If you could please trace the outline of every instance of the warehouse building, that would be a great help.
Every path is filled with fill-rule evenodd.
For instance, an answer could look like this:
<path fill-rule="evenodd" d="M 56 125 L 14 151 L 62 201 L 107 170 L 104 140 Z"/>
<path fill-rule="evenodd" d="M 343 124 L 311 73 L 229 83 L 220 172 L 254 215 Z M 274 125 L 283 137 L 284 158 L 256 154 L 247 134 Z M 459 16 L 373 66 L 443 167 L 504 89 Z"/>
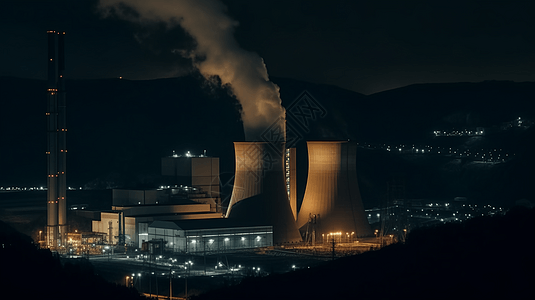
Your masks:
<path fill-rule="evenodd" d="M 273 246 L 273 226 L 253 224 L 246 224 L 227 219 L 207 219 L 205 220 L 158 221 L 148 223 L 140 223 L 139 243 L 139 247 L 143 249 L 151 248 L 149 244 L 158 245 L 155 247 L 163 247 L 162 251 L 167 251 L 177 253 L 210 253 L 252 248 Z M 150 252 L 155 252 L 153 248 Z"/>

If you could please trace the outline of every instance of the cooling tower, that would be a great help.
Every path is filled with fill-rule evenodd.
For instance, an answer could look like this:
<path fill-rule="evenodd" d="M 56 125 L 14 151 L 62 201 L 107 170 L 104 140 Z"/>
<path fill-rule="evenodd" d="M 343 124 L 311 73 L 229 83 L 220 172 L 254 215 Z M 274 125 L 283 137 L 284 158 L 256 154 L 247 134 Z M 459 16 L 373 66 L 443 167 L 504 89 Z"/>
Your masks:
<path fill-rule="evenodd" d="M 297 226 L 303 231 L 307 229 L 307 224 L 311 215 L 316 215 L 315 231 L 317 235 L 338 232 L 350 234 L 354 232 L 356 236 L 367 236 L 372 235 L 364 210 L 361 198 L 356 175 L 356 144 L 343 141 L 307 141 L 309 168 L 306 189 L 301 208 L 298 215 Z"/>
<path fill-rule="evenodd" d="M 227 214 L 227 218 L 238 219 L 273 226 L 273 239 L 275 244 L 294 242 L 301 242 L 301 237 L 296 225 L 290 206 L 286 189 L 284 171 L 284 161 L 283 157 L 285 144 L 281 142 L 235 142 L 236 169 L 233 190 Z"/>

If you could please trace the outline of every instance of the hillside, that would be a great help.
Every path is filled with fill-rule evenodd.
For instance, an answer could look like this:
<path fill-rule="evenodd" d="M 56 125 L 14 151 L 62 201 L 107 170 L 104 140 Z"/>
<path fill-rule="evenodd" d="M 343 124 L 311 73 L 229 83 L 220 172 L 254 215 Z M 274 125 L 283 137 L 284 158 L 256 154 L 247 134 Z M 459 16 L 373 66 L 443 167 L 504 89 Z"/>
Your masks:
<path fill-rule="evenodd" d="M 535 236 L 532 229 L 535 224 L 535 209 L 517 208 L 501 216 L 475 218 L 466 222 L 416 230 L 409 235 L 406 244 L 395 244 L 379 250 L 339 259 L 318 267 L 265 277 L 244 279 L 240 285 L 214 291 L 195 297 L 196 300 L 227 299 L 294 299 L 448 299 L 460 298 L 467 299 L 531 299 L 531 284 L 535 278 L 533 270 L 535 266 L 533 255 Z"/>
<path fill-rule="evenodd" d="M 62 264 L 58 256 L 53 254 L 47 249 L 39 249 L 30 237 L 21 234 L 0 220 L 0 263 L 2 267 L 0 271 L 0 287 L 3 293 L 3 299 L 26 299 L 31 298 L 56 299 L 146 299 L 134 289 L 106 282 L 103 278 L 95 274 L 92 266 L 87 260 L 79 259 Z"/>
<path fill-rule="evenodd" d="M 535 120 L 534 110 L 535 83 L 494 82 L 414 85 L 367 96 L 333 86 L 321 85 L 281 78 L 273 78 L 280 88 L 283 104 L 287 109 L 287 122 L 292 145 L 298 147 L 299 195 L 304 193 L 307 168 L 306 140 L 331 139 L 350 139 L 360 143 L 357 165 L 359 181 L 366 208 L 376 205 L 384 198 L 386 181 L 401 174 L 406 180 L 408 198 L 447 198 L 465 196 L 476 201 L 515 201 L 523 198 L 535 199 L 534 192 L 528 187 L 533 179 L 531 171 L 535 166 L 532 151 L 535 141 L 534 126 L 491 131 L 486 136 L 468 137 L 436 138 L 432 131 L 482 127 L 496 129 L 519 116 L 531 122 Z M 233 142 L 243 140 L 243 131 L 239 116 L 239 103 L 224 90 L 206 83 L 198 76 L 144 81 L 112 79 L 67 81 L 68 163 L 68 185 L 95 189 L 119 187 L 154 187 L 160 184 L 160 159 L 173 151 L 199 153 L 206 149 L 209 155 L 220 157 L 223 192 L 230 193 L 234 168 Z M 45 184 L 46 165 L 44 152 L 46 147 L 45 122 L 46 99 L 44 81 L 4 77 L 0 81 L 3 94 L 0 115 L 0 132 L 3 141 L 0 147 L 0 186 L 41 186 Z M 362 147 L 366 143 L 381 145 L 397 143 L 470 149 L 501 149 L 515 157 L 505 163 L 494 165 L 481 165 L 445 156 L 402 156 L 385 151 L 384 147 Z M 311 100 L 303 103 L 303 91 Z M 305 118 L 299 112 L 309 114 Z"/>

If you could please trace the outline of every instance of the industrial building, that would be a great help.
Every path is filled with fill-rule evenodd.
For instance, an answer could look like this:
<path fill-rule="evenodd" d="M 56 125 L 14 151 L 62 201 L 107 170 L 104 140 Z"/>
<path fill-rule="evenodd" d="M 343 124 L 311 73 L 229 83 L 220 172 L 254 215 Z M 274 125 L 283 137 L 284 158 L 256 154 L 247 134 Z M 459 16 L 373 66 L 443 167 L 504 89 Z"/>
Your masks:
<path fill-rule="evenodd" d="M 51 249 L 58 249 L 65 246 L 67 237 L 66 194 L 66 155 L 67 151 L 66 146 L 66 108 L 65 77 L 64 79 L 65 65 L 64 40 L 65 32 L 47 31 L 48 39 L 48 69 L 47 92 L 47 109 L 46 113 L 47 121 L 47 214 L 46 241 L 46 246 Z"/>
<path fill-rule="evenodd" d="M 195 188 L 198 194 L 202 194 L 202 197 L 212 197 L 216 202 L 220 201 L 219 157 L 206 157 L 206 153 L 199 155 L 194 155 L 188 151 L 185 155 L 178 155 L 174 152 L 172 156 L 161 158 L 161 165 L 162 175 L 171 178 L 171 186 L 190 186 Z"/>
<path fill-rule="evenodd" d="M 306 241 L 322 241 L 331 234 L 348 234 L 354 237 L 371 236 L 372 234 L 362 203 L 356 175 L 356 144 L 343 141 L 318 141 L 307 143 L 309 156 L 309 168 L 307 184 L 301 209 L 297 214 L 295 149 L 284 149 L 284 143 L 277 143 L 278 149 L 273 147 L 273 143 L 263 142 L 235 142 L 236 170 L 231 200 L 225 219 L 214 197 L 219 189 L 212 180 L 218 177 L 218 159 L 189 155 L 162 159 L 162 173 L 175 177 L 179 175 L 190 181 L 205 184 L 200 186 L 165 187 L 158 190 L 113 190 L 112 210 L 100 212 L 100 220 L 93 220 L 93 232 L 106 235 L 108 243 L 139 247 L 147 243 L 165 243 L 159 246 L 168 251 L 184 253 L 197 252 L 202 245 L 203 251 L 228 250 L 268 245 L 301 242 L 304 235 Z M 265 242 L 254 244 L 249 236 L 258 232 L 265 232 L 261 237 Z M 211 182 L 202 179 L 195 181 L 192 177 L 209 177 Z"/>
<path fill-rule="evenodd" d="M 184 156 L 174 156 L 162 158 L 162 175 L 178 178 L 183 182 L 191 182 L 199 185 L 185 185 L 163 186 L 159 189 L 153 190 L 115 189 L 112 192 L 112 210 L 100 212 L 100 218 L 92 221 L 92 232 L 106 234 L 108 243 L 136 247 L 144 240 L 143 235 L 149 233 L 144 229 L 149 224 L 155 221 L 168 221 L 214 219 L 221 219 L 219 187 L 219 159 L 205 155 L 197 156 L 189 154 Z"/>
<path fill-rule="evenodd" d="M 100 220 L 92 220 L 92 231 L 95 233 L 102 233 L 106 238 L 106 242 L 113 245 L 118 244 L 134 245 L 137 240 L 136 227 L 136 219 L 133 217 L 125 217 L 124 213 L 120 211 L 102 211 L 100 214 Z"/>
<path fill-rule="evenodd" d="M 143 224 L 140 235 L 139 248 L 150 247 L 153 253 L 157 247 L 164 251 L 169 251 L 175 253 L 199 253 L 197 252 L 209 253 L 252 248 L 273 246 L 273 233 L 272 226 L 263 225 L 247 224 L 227 219 L 213 219 L 209 220 L 167 221 L 155 221 L 149 224 Z M 152 246 L 143 246 L 148 244 L 154 245 Z"/>
<path fill-rule="evenodd" d="M 112 189 L 112 206 L 125 206 L 142 205 L 146 205 L 164 203 L 168 200 L 168 197 L 164 190 L 142 190 L 120 189 Z"/>

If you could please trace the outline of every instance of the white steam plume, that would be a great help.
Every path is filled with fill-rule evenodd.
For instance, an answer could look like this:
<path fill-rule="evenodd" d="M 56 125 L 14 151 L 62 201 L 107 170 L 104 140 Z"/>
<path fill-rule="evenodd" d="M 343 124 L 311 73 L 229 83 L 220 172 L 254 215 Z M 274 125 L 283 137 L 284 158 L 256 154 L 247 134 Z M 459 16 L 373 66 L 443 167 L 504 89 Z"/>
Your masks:
<path fill-rule="evenodd" d="M 263 59 L 255 53 L 246 51 L 239 46 L 233 35 L 237 23 L 225 14 L 226 6 L 216 0 L 100 0 L 99 6 L 106 15 L 112 7 L 123 19 L 139 22 L 164 22 L 170 26 L 178 24 L 196 40 L 196 48 L 188 54 L 202 75 L 207 79 L 215 75 L 219 76 L 223 85 L 230 85 L 233 93 L 239 101 L 242 107 L 242 119 L 244 126 L 246 140 L 251 141 L 261 140 L 260 135 L 273 125 L 271 132 L 285 133 L 285 111 L 281 104 L 279 89 L 277 85 L 269 81 L 268 75 Z M 139 17 L 124 11 L 125 6 L 136 11 Z M 204 60 L 195 60 L 200 56 Z"/>

